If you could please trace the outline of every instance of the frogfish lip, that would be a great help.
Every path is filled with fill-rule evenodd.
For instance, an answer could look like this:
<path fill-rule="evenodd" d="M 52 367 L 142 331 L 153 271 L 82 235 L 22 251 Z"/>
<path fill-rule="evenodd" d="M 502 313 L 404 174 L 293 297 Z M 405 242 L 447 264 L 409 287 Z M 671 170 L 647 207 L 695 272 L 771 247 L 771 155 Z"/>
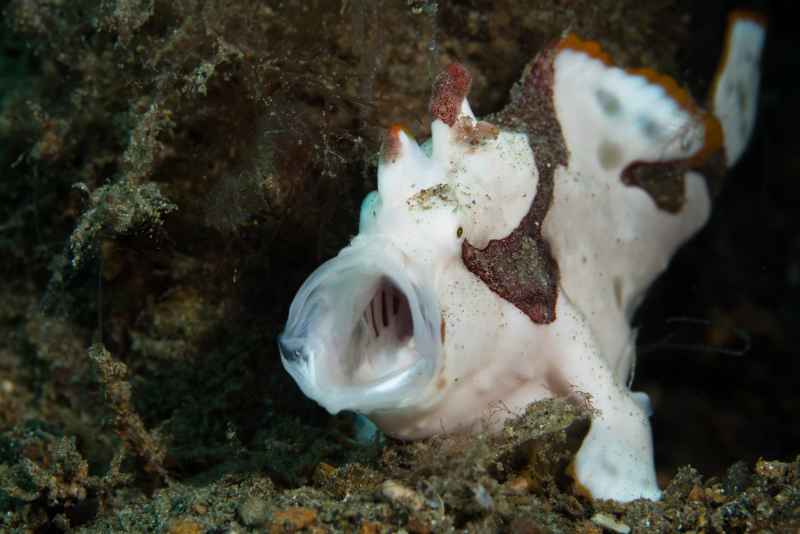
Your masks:
<path fill-rule="evenodd" d="M 347 410 L 367 413 L 392 411 L 419 402 L 441 362 L 440 308 L 429 276 L 389 242 L 364 243 L 354 239 L 354 243 L 315 270 L 302 285 L 291 305 L 285 330 L 277 339 L 283 365 L 304 393 L 332 413 Z"/>

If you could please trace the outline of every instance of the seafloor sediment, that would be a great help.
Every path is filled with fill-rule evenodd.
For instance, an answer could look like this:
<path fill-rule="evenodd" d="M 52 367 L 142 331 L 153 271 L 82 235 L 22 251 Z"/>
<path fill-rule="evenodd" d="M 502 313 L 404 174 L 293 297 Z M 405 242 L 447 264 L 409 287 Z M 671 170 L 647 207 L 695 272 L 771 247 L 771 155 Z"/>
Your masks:
<path fill-rule="evenodd" d="M 750 152 L 719 194 L 710 226 L 678 256 L 637 317 L 640 348 L 636 387 L 653 398 L 656 451 L 663 502 L 597 503 L 575 492 L 564 471 L 586 427 L 586 416 L 561 400 L 537 404 L 498 435 L 358 445 L 348 417 L 331 418 L 302 396 L 280 366 L 275 343 L 294 291 L 315 266 L 335 253 L 355 231 L 359 201 L 375 184 L 375 158 L 385 128 L 399 121 L 420 139 L 428 134 L 427 105 L 432 78 L 445 63 L 461 60 L 475 76 L 469 102 L 479 116 L 501 109 L 522 69 L 538 50 L 568 30 L 599 41 L 621 65 L 647 65 L 685 82 L 695 95 L 704 95 L 721 50 L 727 2 L 546 1 L 442 2 L 343 0 L 339 2 L 212 0 L 0 0 L 0 481 L 0 532 L 364 532 L 413 532 L 790 531 L 800 529 L 796 358 L 800 311 L 800 229 L 794 210 L 799 165 L 786 72 L 793 72 L 779 6 L 762 3 L 772 13 L 760 123 Z"/>

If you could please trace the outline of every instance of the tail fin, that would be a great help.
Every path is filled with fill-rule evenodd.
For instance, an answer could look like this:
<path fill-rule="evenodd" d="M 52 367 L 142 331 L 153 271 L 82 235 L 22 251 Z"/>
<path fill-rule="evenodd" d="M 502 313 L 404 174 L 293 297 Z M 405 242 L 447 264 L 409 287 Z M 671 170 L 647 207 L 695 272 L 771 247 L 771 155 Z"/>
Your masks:
<path fill-rule="evenodd" d="M 760 61 L 766 33 L 766 19 L 762 16 L 747 11 L 734 11 L 729 18 L 725 47 L 710 94 L 710 108 L 720 121 L 723 131 L 726 162 L 729 167 L 735 164 L 743 153 L 753 133 L 758 103 L 760 68 Z"/>

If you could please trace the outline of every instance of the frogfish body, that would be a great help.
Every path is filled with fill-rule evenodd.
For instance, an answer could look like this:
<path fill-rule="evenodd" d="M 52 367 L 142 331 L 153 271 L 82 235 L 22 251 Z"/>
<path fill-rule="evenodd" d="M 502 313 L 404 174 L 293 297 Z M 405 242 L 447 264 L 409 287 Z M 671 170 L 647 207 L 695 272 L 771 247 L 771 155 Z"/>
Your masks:
<path fill-rule="evenodd" d="M 363 199 L 358 233 L 343 250 L 312 273 L 298 291 L 279 342 L 283 364 L 305 394 L 333 413 L 348 409 L 366 415 L 388 434 L 403 439 L 420 439 L 437 433 L 498 428 L 504 417 L 544 398 L 566 397 L 592 405 L 591 427 L 574 460 L 574 478 L 595 497 L 622 500 L 661 497 L 655 476 L 647 395 L 629 390 L 635 356 L 635 333 L 629 322 L 652 282 L 666 267 L 673 253 L 706 223 L 716 182 L 743 154 L 755 122 L 764 24 L 758 17 L 742 12 L 732 15 L 726 48 L 705 110 L 672 80 L 647 69 L 627 70 L 614 66 L 597 44 L 568 35 L 539 54 L 526 68 L 505 109 L 484 122 L 475 118 L 466 99 L 471 77 L 461 64 L 450 65 L 436 78 L 431 101 L 431 139 L 420 147 L 401 126 L 389 129 L 378 166 L 378 189 Z M 487 419 L 486 413 L 494 404 L 508 408 Z"/>

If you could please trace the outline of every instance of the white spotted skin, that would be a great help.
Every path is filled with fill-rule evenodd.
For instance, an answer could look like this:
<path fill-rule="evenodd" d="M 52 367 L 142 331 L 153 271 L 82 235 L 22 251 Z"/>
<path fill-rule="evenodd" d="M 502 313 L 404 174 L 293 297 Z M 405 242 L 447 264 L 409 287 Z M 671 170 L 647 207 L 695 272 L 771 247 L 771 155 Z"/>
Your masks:
<path fill-rule="evenodd" d="M 509 235 L 530 210 L 539 182 L 535 150 L 526 134 L 479 126 L 465 99 L 454 126 L 434 120 L 431 141 L 423 150 L 405 132 L 393 128 L 378 171 L 378 190 L 364 199 L 358 234 L 347 247 L 309 276 L 292 303 L 286 328 L 279 341 L 283 364 L 305 394 L 333 413 L 349 409 L 369 416 L 386 434 L 403 439 L 418 439 L 444 432 L 494 430 L 533 401 L 565 396 L 592 406 L 592 423 L 573 464 L 577 481 L 595 497 L 624 501 L 661 497 L 655 475 L 647 395 L 628 389 L 635 357 L 635 334 L 629 322 L 651 283 L 667 266 L 673 253 L 707 221 L 711 204 L 703 177 L 695 171 L 685 171 L 685 202 L 675 214 L 660 210 L 645 190 L 622 183 L 621 172 L 633 161 L 662 162 L 691 158 L 703 148 L 705 122 L 682 108 L 658 85 L 604 63 L 580 51 L 562 49 L 554 56 L 553 104 L 569 156 L 567 164 L 554 170 L 553 199 L 542 224 L 542 236 L 549 244 L 560 273 L 555 321 L 538 325 L 512 303 L 500 297 L 462 263 L 463 240 L 478 248 Z M 723 64 L 719 80 L 725 80 L 730 65 Z"/>
<path fill-rule="evenodd" d="M 632 364 L 632 352 L 624 350 L 633 337 L 628 323 L 648 287 L 667 266 L 676 249 L 705 224 L 710 213 L 710 200 L 703 177 L 693 171 L 686 174 L 685 206 L 675 215 L 658 209 L 649 194 L 640 188 L 625 185 L 620 178 L 622 171 L 634 161 L 666 161 L 687 157 L 699 150 L 703 143 L 703 125 L 673 101 L 661 87 L 579 52 L 566 50 L 555 59 L 554 103 L 566 145 L 584 147 L 583 151 L 572 151 L 568 165 L 556 170 L 554 200 L 543 226 L 544 235 L 551 244 L 560 267 L 562 289 L 586 316 L 618 381 L 626 384 Z M 580 232 L 563 231 L 575 224 L 579 214 L 590 214 L 592 224 L 583 226 Z"/>

